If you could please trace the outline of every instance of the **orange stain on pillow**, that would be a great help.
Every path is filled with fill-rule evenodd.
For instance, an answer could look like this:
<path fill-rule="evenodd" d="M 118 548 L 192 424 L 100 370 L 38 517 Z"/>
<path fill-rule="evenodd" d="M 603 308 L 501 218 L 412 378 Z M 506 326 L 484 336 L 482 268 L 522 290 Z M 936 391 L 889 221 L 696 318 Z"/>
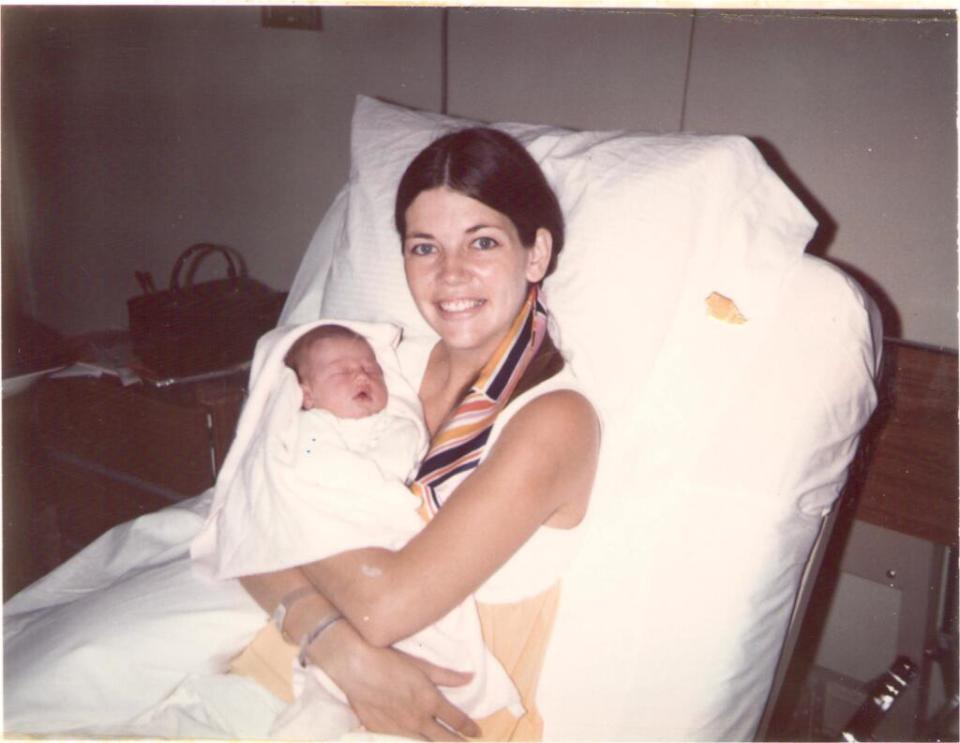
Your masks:
<path fill-rule="evenodd" d="M 706 298 L 707 312 L 711 317 L 724 322 L 737 325 L 746 323 L 747 318 L 742 315 L 734 302 L 729 298 L 714 291 Z"/>

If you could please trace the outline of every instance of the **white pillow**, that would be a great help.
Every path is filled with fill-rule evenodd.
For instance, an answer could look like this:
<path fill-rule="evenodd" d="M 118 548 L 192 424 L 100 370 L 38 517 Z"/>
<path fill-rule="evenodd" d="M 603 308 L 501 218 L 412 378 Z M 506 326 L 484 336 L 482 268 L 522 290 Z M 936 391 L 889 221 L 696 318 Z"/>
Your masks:
<path fill-rule="evenodd" d="M 798 258 L 816 226 L 812 218 L 769 168 L 749 141 L 741 137 L 665 136 L 618 132 L 580 132 L 523 124 L 496 124 L 526 144 L 556 192 L 566 219 L 567 238 L 555 274 L 545 282 L 546 299 L 558 326 L 558 345 L 593 392 L 603 417 L 616 411 L 650 365 L 682 302 L 692 302 L 701 312 L 704 298 L 714 290 L 733 297 L 748 318 L 769 312 L 780 275 Z M 419 112 L 359 96 L 353 118 L 346 240 L 337 242 L 321 306 L 321 316 L 396 322 L 415 335 L 432 335 L 412 301 L 403 276 L 400 243 L 392 218 L 396 189 L 405 167 L 421 149 L 443 133 L 477 123 Z"/>
<path fill-rule="evenodd" d="M 591 527 L 563 584 L 563 599 L 541 679 L 540 707 L 548 740 L 751 740 L 762 714 L 802 573 L 822 518 L 839 495 L 861 431 L 877 402 L 872 385 L 880 334 L 876 311 L 854 283 L 828 263 L 806 255 L 780 285 L 781 302 L 763 329 L 752 323 L 729 327 L 691 312 L 672 328 L 647 380 L 627 403 L 631 428 L 604 437 L 603 460 L 589 514 Z"/>
<path fill-rule="evenodd" d="M 624 132 L 582 132 L 520 124 L 495 124 L 523 141 L 553 185 L 567 220 L 567 240 L 555 274 L 544 283 L 558 343 L 603 418 L 604 442 L 582 551 L 564 582 L 564 596 L 542 676 L 539 700 L 548 739 L 746 739 L 752 737 L 762 712 L 801 574 L 821 518 L 840 492 L 859 432 L 874 408 L 875 309 L 856 285 L 830 265 L 801 254 L 816 224 L 746 139 L 733 136 L 653 135 Z M 393 217 L 394 192 L 406 164 L 435 137 L 469 122 L 358 97 L 353 123 L 352 162 L 346 217 L 334 213 L 324 231 L 339 238 L 310 248 L 334 252 L 319 305 L 322 316 L 397 323 L 417 338 L 430 336 L 406 289 Z M 733 299 L 747 322 L 729 325 L 706 314 L 705 298 L 714 291 Z M 318 280 L 298 305 L 314 311 Z M 307 255 L 304 274 L 327 261 Z"/>

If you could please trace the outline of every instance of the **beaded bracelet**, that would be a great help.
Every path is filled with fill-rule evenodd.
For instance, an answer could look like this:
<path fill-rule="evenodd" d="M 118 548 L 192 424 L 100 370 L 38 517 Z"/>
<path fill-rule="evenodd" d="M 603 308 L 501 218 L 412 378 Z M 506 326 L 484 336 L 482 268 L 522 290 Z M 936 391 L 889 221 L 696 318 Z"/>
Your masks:
<path fill-rule="evenodd" d="M 340 612 L 336 611 L 322 619 L 314 626 L 314 628 L 304 635 L 300 642 L 300 651 L 298 657 L 299 664 L 303 668 L 307 668 L 307 649 L 323 632 L 344 616 Z"/>

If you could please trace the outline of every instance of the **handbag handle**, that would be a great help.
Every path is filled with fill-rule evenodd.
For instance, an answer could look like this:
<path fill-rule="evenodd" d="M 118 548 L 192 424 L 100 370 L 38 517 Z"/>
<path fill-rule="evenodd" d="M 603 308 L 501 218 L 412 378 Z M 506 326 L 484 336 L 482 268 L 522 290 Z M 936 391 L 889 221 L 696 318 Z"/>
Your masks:
<path fill-rule="evenodd" d="M 180 290 L 180 274 L 188 258 L 192 258 L 188 267 L 184 285 L 188 287 L 192 285 L 194 275 L 201 261 L 212 253 L 220 253 L 226 259 L 228 279 L 236 279 L 238 275 L 237 264 L 234 263 L 234 256 L 239 264 L 239 277 L 244 278 L 248 275 L 244 259 L 238 252 L 228 247 L 209 243 L 198 243 L 189 247 L 181 253 L 176 262 L 171 273 L 170 284 L 170 290 Z"/>

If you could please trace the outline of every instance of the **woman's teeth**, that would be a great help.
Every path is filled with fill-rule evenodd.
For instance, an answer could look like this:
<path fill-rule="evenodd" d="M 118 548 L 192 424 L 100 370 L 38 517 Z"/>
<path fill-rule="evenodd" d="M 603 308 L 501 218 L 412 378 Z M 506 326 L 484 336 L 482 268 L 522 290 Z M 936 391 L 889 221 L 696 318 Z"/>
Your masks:
<path fill-rule="evenodd" d="M 457 299 L 459 300 L 441 301 L 439 304 L 440 309 L 445 312 L 461 312 L 478 307 L 483 304 L 484 300 L 478 299 Z"/>

